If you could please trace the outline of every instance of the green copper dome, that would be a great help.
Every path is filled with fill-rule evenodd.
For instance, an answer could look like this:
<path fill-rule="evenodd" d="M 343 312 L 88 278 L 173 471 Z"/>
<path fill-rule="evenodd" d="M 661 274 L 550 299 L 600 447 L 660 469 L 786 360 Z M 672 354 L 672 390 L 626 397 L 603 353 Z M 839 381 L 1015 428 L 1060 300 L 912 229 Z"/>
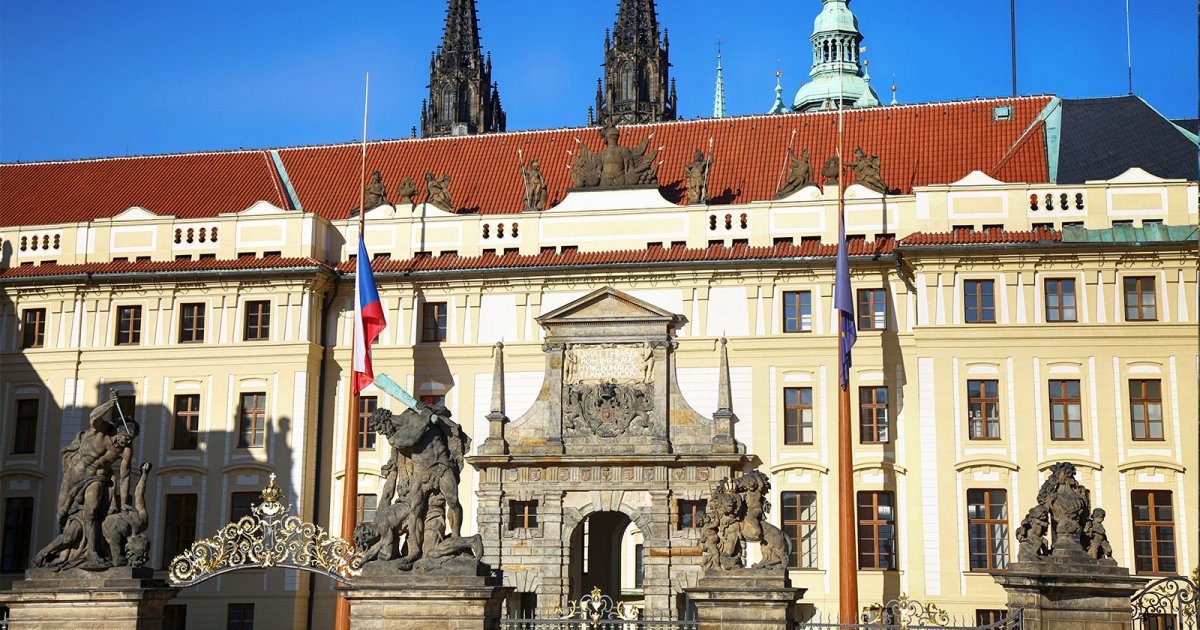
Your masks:
<path fill-rule="evenodd" d="M 844 107 L 866 107 L 879 105 L 878 97 L 864 76 L 860 56 L 861 35 L 856 17 L 849 9 L 849 0 L 822 0 L 824 7 L 814 22 L 814 31 L 810 38 L 813 54 L 811 80 L 798 91 L 792 105 L 793 110 L 806 111 Z"/>

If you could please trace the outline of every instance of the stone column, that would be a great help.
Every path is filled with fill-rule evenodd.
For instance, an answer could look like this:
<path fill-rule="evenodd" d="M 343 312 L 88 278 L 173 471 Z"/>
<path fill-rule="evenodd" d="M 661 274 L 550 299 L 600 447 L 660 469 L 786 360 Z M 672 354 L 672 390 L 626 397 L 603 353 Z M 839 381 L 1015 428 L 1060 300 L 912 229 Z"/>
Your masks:
<path fill-rule="evenodd" d="M 743 570 L 729 572 L 724 575 L 708 575 L 700 578 L 697 587 L 685 590 L 692 602 L 696 606 L 698 619 L 698 630 L 787 630 L 791 622 L 795 621 L 796 602 L 806 590 L 792 587 L 785 573 Z"/>
<path fill-rule="evenodd" d="M 163 609 L 166 603 L 178 593 L 179 589 L 168 587 L 165 582 L 154 578 L 151 568 L 118 567 L 96 572 L 73 569 L 57 572 L 52 569 L 32 569 L 26 572 L 24 579 L 14 583 L 11 591 L 0 596 L 9 608 L 11 627 L 22 630 L 62 630 L 66 628 L 85 628 L 89 630 L 160 630 L 163 623 Z"/>
<path fill-rule="evenodd" d="M 1145 579 L 1130 575 L 1128 569 L 1095 563 L 1056 562 L 1056 557 L 1043 562 L 1020 562 L 1010 564 L 1005 572 L 994 573 L 993 578 L 1007 591 L 1009 610 L 1023 609 L 1023 630 L 1132 630 L 1131 597 L 1145 585 Z"/>
<path fill-rule="evenodd" d="M 499 578 L 484 575 L 390 574 L 371 575 L 366 573 L 347 586 L 339 586 L 338 590 L 351 603 L 350 630 L 490 630 L 498 627 L 504 600 L 514 589 L 502 586 Z"/>

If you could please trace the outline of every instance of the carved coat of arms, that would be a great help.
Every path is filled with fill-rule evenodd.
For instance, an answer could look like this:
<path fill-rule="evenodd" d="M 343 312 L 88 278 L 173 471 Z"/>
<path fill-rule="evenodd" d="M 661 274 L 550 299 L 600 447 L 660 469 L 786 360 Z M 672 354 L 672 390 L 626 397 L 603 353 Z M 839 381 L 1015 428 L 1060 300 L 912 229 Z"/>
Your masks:
<path fill-rule="evenodd" d="M 591 435 L 608 438 L 629 434 L 644 434 L 649 428 L 653 410 L 652 384 L 619 384 L 607 382 L 594 384 L 583 383 L 567 386 L 564 404 L 564 424 L 568 435 Z"/>

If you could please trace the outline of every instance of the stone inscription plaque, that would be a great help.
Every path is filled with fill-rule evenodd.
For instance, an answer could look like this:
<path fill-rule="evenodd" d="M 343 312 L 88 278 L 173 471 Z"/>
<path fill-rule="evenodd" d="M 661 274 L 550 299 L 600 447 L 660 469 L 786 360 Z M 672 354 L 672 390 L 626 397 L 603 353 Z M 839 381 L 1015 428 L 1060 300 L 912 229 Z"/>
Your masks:
<path fill-rule="evenodd" d="M 590 383 L 652 383 L 654 359 L 652 346 L 646 342 L 641 344 L 575 344 L 568 347 L 565 357 L 564 379 L 567 384 Z"/>

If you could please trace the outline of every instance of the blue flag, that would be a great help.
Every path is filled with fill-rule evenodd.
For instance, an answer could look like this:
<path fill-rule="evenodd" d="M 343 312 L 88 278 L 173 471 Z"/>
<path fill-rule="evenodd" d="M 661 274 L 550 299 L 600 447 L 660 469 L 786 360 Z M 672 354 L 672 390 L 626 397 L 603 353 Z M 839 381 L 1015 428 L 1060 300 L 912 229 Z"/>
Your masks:
<path fill-rule="evenodd" d="M 844 217 L 839 217 L 839 232 L 836 263 L 834 297 L 834 302 L 840 324 L 839 351 L 840 376 L 839 385 L 843 388 L 848 387 L 849 377 L 849 370 L 851 366 L 851 349 L 857 338 L 854 314 L 854 305 L 850 284 L 848 254 L 845 234 Z"/>

